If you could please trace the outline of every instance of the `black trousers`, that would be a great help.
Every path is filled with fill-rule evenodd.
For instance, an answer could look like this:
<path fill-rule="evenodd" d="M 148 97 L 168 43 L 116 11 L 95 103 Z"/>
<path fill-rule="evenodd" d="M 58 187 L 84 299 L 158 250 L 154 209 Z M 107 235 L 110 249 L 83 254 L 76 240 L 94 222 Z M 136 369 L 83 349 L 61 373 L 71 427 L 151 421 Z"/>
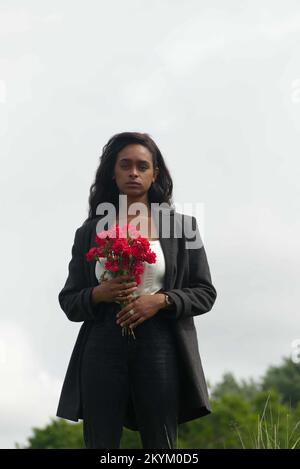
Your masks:
<path fill-rule="evenodd" d="M 106 311 L 100 321 L 95 321 L 86 342 L 81 361 L 81 389 L 83 408 L 83 435 L 86 448 L 119 448 L 122 434 L 124 417 L 128 401 L 131 395 L 136 415 L 138 427 L 143 448 L 176 448 L 178 429 L 177 423 L 179 390 L 177 352 L 171 320 L 163 316 L 163 310 L 145 321 L 134 329 L 136 340 L 131 336 L 122 335 L 121 326 L 116 324 L 115 312 Z"/>

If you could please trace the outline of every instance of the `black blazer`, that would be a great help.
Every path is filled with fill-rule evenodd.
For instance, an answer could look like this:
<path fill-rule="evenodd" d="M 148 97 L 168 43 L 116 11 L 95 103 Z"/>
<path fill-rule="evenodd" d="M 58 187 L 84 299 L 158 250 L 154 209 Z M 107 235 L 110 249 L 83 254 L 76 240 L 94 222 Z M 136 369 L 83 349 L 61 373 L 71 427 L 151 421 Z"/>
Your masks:
<path fill-rule="evenodd" d="M 164 316 L 174 330 L 178 347 L 180 387 L 180 396 L 178 414 L 178 423 L 189 421 L 211 413 L 206 382 L 199 353 L 197 337 L 193 317 L 210 311 L 216 299 L 217 293 L 212 283 L 210 271 L 205 250 L 200 235 L 196 218 L 176 212 L 173 208 L 160 209 L 152 213 L 158 214 L 162 222 L 170 219 L 171 223 L 170 237 L 162 237 L 162 223 L 158 225 L 158 233 L 165 260 L 166 269 L 164 283 L 164 289 L 172 298 L 175 304 L 172 311 L 164 308 L 157 313 Z M 87 336 L 95 318 L 100 319 L 104 307 L 116 312 L 120 307 L 116 302 L 92 304 L 91 295 L 93 287 L 99 285 L 95 273 L 95 261 L 87 262 L 84 255 L 92 247 L 97 246 L 95 239 L 97 228 L 97 224 L 101 217 L 99 216 L 86 222 L 76 230 L 72 251 L 72 256 L 68 267 L 69 273 L 64 286 L 58 296 L 59 304 L 69 320 L 76 322 L 83 322 L 73 349 L 64 381 L 57 410 L 56 416 L 75 421 L 83 419 L 80 389 L 80 360 Z M 183 223 L 189 218 L 196 235 L 192 241 L 197 241 L 197 249 L 187 248 L 187 239 L 183 231 Z M 133 403 L 129 400 L 124 426 L 130 429 L 138 430 Z"/>

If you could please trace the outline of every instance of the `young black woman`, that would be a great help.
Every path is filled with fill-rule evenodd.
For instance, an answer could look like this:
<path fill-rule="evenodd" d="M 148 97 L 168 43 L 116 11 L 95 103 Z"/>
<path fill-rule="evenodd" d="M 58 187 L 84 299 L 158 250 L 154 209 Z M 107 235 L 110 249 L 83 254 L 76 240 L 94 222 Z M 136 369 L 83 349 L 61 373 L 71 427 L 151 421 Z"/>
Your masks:
<path fill-rule="evenodd" d="M 171 204 L 173 185 L 171 177 L 160 151 L 151 137 L 146 133 L 126 132 L 113 136 L 104 147 L 95 181 L 90 190 L 88 219 L 76 230 L 67 280 L 59 295 L 59 304 L 70 320 L 83 323 L 72 354 L 60 398 L 57 416 L 76 421 L 83 418 L 85 448 L 119 448 L 123 426 L 139 431 L 143 448 L 176 448 L 178 424 L 211 413 L 206 383 L 201 363 L 193 317 L 209 311 L 214 304 L 217 294 L 212 282 L 206 255 L 195 218 L 176 212 Z M 95 236 L 103 216 L 99 207 L 108 202 L 116 209 L 116 215 L 108 224 L 108 229 L 112 223 L 131 223 L 135 217 L 130 209 L 139 204 L 143 207 L 139 233 L 149 239 L 151 249 L 157 254 L 156 264 L 146 264 L 141 284 L 137 286 L 129 277 L 114 278 L 98 283 L 99 275 L 103 269 L 99 262 L 87 263 L 83 255 L 95 244 Z M 196 240 L 192 248 L 187 248 L 187 237 L 183 228 L 188 218 L 191 222 Z M 129 326 L 135 334 L 122 335 L 121 326 Z M 126 212 L 121 210 L 120 200 L 126 198 Z M 121 308 L 119 301 L 130 300 L 130 305 Z"/>

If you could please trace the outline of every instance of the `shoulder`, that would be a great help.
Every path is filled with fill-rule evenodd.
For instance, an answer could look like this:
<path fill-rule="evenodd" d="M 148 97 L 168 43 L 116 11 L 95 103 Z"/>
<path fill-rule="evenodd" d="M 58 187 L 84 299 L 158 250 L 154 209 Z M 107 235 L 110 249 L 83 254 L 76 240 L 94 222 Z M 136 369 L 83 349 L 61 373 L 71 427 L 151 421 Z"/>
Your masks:
<path fill-rule="evenodd" d="M 199 228 L 197 219 L 194 215 L 190 215 L 182 213 L 176 212 L 174 215 L 174 223 L 175 231 L 180 234 L 184 241 L 186 249 L 198 249 L 203 247 L 203 243 Z"/>
<path fill-rule="evenodd" d="M 178 212 L 174 212 L 174 225 L 177 226 L 175 225 L 182 227 L 183 233 L 183 235 L 186 235 L 186 237 L 191 237 L 191 235 L 193 235 L 192 231 L 196 231 L 197 228 L 198 230 L 198 225 L 197 220 L 195 216 L 182 213 Z"/>
<path fill-rule="evenodd" d="M 96 233 L 96 227 L 98 219 L 96 218 L 92 218 L 94 219 L 86 219 L 80 226 L 76 228 L 75 233 L 75 243 L 77 243 L 82 246 L 87 244 L 91 238 L 93 231 Z"/>

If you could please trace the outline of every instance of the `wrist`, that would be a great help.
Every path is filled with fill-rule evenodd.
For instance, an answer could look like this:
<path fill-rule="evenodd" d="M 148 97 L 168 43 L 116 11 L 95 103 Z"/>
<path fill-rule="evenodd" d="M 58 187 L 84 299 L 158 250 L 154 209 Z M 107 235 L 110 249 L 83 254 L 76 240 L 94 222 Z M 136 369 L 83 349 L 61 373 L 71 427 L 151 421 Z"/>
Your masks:
<path fill-rule="evenodd" d="M 156 293 L 155 295 L 157 299 L 159 309 L 160 309 L 164 308 L 166 304 L 165 299 L 165 295 L 162 293 Z"/>
<path fill-rule="evenodd" d="M 99 286 L 97 286 L 93 288 L 91 296 L 93 306 L 103 301 L 102 294 L 101 296 L 101 291 L 99 290 Z"/>
<path fill-rule="evenodd" d="M 163 293 L 159 293 L 155 294 L 159 297 L 159 307 L 162 308 L 171 308 L 173 302 L 167 294 L 162 292 Z"/>

